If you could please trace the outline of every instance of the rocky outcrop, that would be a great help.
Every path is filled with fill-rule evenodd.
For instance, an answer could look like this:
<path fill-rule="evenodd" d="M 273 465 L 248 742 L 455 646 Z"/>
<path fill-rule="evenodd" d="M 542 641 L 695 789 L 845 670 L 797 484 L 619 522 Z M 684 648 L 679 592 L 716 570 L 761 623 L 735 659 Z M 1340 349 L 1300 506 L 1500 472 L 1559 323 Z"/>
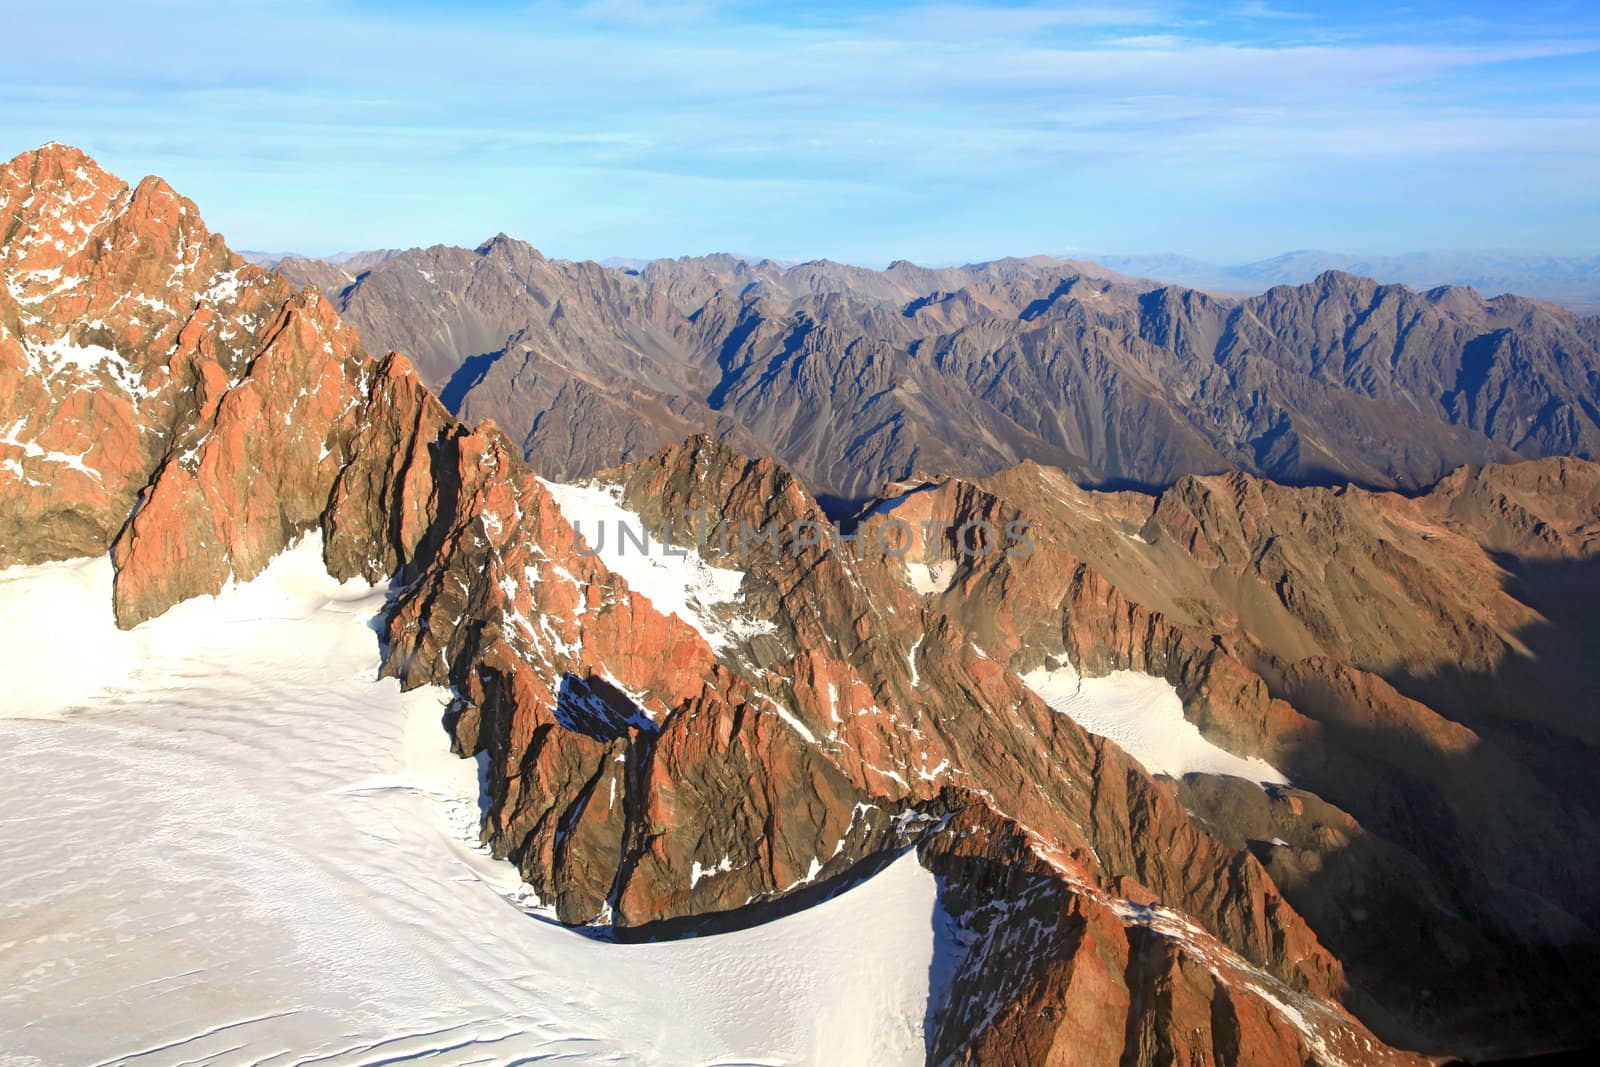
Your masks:
<path fill-rule="evenodd" d="M 287 299 L 276 312 L 235 381 L 218 381 L 219 391 L 171 441 L 166 455 L 112 549 L 118 568 L 116 603 L 119 624 L 130 627 L 191 596 L 219 591 L 228 579 L 246 580 L 258 574 L 286 545 L 318 526 L 365 407 L 372 365 L 320 295 L 310 290 Z"/>
<path fill-rule="evenodd" d="M 1347 1013 L 1290 988 L 1245 960 L 1187 918 L 1152 900 L 1119 898 L 1089 885 L 1068 857 L 1050 851 L 984 803 L 976 801 L 922 845 L 923 862 L 940 877 L 942 904 L 954 922 L 952 959 L 935 961 L 948 971 L 949 1007 L 937 1017 L 929 1057 L 933 1063 L 1126 1064 L 1423 1064 L 1426 1059 L 1388 1049 Z"/>

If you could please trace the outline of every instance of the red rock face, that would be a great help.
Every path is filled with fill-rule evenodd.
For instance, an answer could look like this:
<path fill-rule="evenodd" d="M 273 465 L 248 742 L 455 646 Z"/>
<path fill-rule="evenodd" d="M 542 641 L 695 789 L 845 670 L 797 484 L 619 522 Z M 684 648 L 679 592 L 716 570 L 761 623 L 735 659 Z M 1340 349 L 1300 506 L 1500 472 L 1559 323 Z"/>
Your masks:
<path fill-rule="evenodd" d="M 7 486 L 0 509 L 0 563 L 29 562 L 113 551 L 117 562 L 116 612 L 121 625 L 133 625 L 190 596 L 218 591 L 228 578 L 253 578 L 291 539 L 317 526 L 363 409 L 372 368 L 357 340 L 316 292 L 293 294 L 282 281 L 240 260 L 206 230 L 195 206 L 153 177 L 130 189 L 73 148 L 49 146 L 13 159 L 0 174 L 0 254 L 8 285 L 0 301 L 0 421 L 5 424 L 0 473 Z"/>
<path fill-rule="evenodd" d="M 230 576 L 242 581 L 256 576 L 285 545 L 320 524 L 344 455 L 365 411 L 372 367 L 352 333 L 342 327 L 321 296 L 309 291 L 287 299 L 268 323 L 241 376 L 205 404 L 176 440 L 113 550 L 118 567 L 116 602 L 119 624 L 132 625 L 191 595 L 217 592 Z"/>
<path fill-rule="evenodd" d="M 0 564 L 55 559 L 103 551 L 122 528 L 137 497 L 179 433 L 241 375 L 259 334 L 289 293 L 286 285 L 231 255 L 220 239 L 207 233 L 194 206 L 154 177 L 131 189 L 73 148 L 50 146 L 12 159 L 0 172 L 0 263 L 7 282 L 0 298 L 0 516 Z"/>
<path fill-rule="evenodd" d="M 702 564 L 737 572 L 738 597 L 699 604 L 693 619 L 643 593 L 580 546 L 561 494 L 529 470 L 493 423 L 464 427 L 449 416 L 401 354 L 372 360 L 324 301 L 239 264 L 186 203 L 153 178 L 132 191 L 73 150 L 54 147 L 14 159 L 0 184 L 7 289 L 0 297 L 0 400 L 9 441 L 0 448 L 0 564 L 113 551 L 118 621 L 132 626 L 183 599 L 253 575 L 300 534 L 320 529 L 332 574 L 402 582 L 387 626 L 386 674 L 455 688 L 452 728 L 459 752 L 489 757 L 486 839 L 568 923 L 607 923 L 625 937 L 749 921 L 783 898 L 835 886 L 899 848 L 918 846 L 962 935 L 933 1035 L 935 1061 L 1062 1063 L 1420 1063 L 1373 1036 L 1352 1009 L 1392 1040 L 1450 1052 L 1490 1047 L 1490 1030 L 1519 1035 L 1501 1016 L 1454 1045 L 1418 1015 L 1458 1020 L 1493 1007 L 1439 967 L 1492 966 L 1522 992 L 1500 1010 L 1521 1013 L 1581 965 L 1589 918 L 1580 879 L 1554 870 L 1561 849 L 1542 843 L 1538 886 L 1517 875 L 1511 825 L 1469 794 L 1474 774 L 1521 793 L 1555 833 L 1589 833 L 1552 795 L 1581 765 L 1505 744 L 1506 707 L 1449 704 L 1461 682 L 1420 673 L 1446 662 L 1499 670 L 1539 618 L 1568 621 L 1508 591 L 1496 552 L 1581 563 L 1596 549 L 1593 466 L 1466 471 L 1423 499 L 1280 488 L 1243 478 L 1189 479 L 1161 498 L 1087 493 L 1032 464 L 982 482 L 931 485 L 863 523 L 868 542 L 893 519 L 1033 523 L 1034 552 L 960 560 L 948 536 L 916 543 L 904 560 L 863 549 L 822 524 L 803 546 L 700 545 Z M 1237 753 L 1271 758 L 1305 788 L 1269 790 L 1231 778 L 1156 779 L 1125 752 L 1044 705 L 1018 674 L 1060 656 L 1090 675 L 1126 667 L 1169 678 L 1206 734 Z M 758 531 L 824 519 L 816 502 L 787 471 L 699 437 L 601 477 L 619 504 L 680 545 L 696 545 L 696 518 Z M 1522 899 L 1545 908 L 1522 931 L 1478 926 Z M 1577 992 L 1534 1018 L 1592 1023 L 1600 1013 Z M 1421 931 L 1415 966 L 1382 949 L 1400 930 Z M 1543 954 L 1529 945 L 1560 927 L 1580 949 Z M 1438 994 L 1425 1012 L 1408 993 L 1426 984 Z M 1379 917 L 1375 932 L 1350 919 L 1357 906 Z"/>
<path fill-rule="evenodd" d="M 1320 1006 L 1309 1037 L 1267 999 L 1250 1000 L 1264 1048 L 1280 1030 L 1282 1057 L 1305 1056 L 1306 1042 L 1345 1040 L 1385 1048 L 1340 1007 L 1344 974 L 1252 855 L 1220 844 L 1191 823 L 1172 784 L 1153 780 L 1124 753 L 1049 710 L 954 617 L 928 614 L 888 561 L 846 553 L 830 531 L 802 552 L 742 557 L 744 607 L 764 625 L 720 651 L 676 617 L 661 614 L 595 561 L 576 552 L 572 532 L 541 483 L 519 470 L 502 438 L 482 427 L 459 440 L 452 459 L 456 517 L 392 619 L 390 667 L 409 683 L 452 681 L 464 700 L 455 729 L 462 749 L 489 752 L 492 812 L 485 834 L 564 919 L 643 928 L 745 910 L 843 874 L 874 854 L 919 837 L 933 850 L 927 827 L 976 803 L 1013 821 L 1033 850 L 1060 858 L 1061 869 L 1041 867 L 1066 909 L 1094 910 L 1128 955 L 1128 938 L 1150 938 L 1140 906 L 1163 900 L 1239 970 Z M 767 461 L 749 461 L 702 437 L 610 477 L 623 501 L 652 529 L 675 525 L 678 543 L 693 544 L 687 514 L 780 527 L 820 513 L 794 480 Z M 1103 1043 L 1120 1050 L 1127 1027 L 1163 1031 L 1153 1002 L 1123 1009 Z M 1078 984 L 1037 996 L 1064 996 L 1063 1024 L 1088 1005 L 1091 987 Z M 951 1022 L 947 1039 L 978 1053 L 986 1027 Z M 998 986 L 976 980 L 962 996 L 990 1003 Z M 1071 1030 L 1048 1038 L 1076 1050 Z M 1045 980 L 1025 967 L 1024 984 Z"/>

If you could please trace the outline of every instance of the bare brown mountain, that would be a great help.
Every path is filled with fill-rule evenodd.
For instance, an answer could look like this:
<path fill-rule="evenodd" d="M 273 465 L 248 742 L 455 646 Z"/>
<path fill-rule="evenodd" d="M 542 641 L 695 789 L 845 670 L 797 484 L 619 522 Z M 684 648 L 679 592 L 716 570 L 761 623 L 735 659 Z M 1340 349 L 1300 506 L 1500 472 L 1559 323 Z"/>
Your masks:
<path fill-rule="evenodd" d="M 1552 1030 L 1569 1026 L 1569 992 L 1593 980 L 1597 871 L 1594 707 L 1600 676 L 1592 655 L 1596 553 L 1600 546 L 1600 467 L 1559 459 L 1461 470 L 1418 499 L 1352 489 L 1286 488 L 1243 475 L 1185 479 L 1160 496 L 1087 493 L 1056 471 L 1028 464 L 975 485 L 945 482 L 910 496 L 894 513 L 984 515 L 992 522 L 1031 520 L 1042 550 L 1030 559 L 957 566 L 938 602 L 970 623 L 991 650 L 1015 647 L 1021 670 L 1057 645 L 1087 673 L 1132 668 L 1162 675 L 1178 687 L 1190 718 L 1223 747 L 1265 757 L 1294 781 L 1296 792 L 1277 797 L 1234 779 L 1185 779 L 1184 805 L 1223 839 L 1250 845 L 1381 1014 L 1410 1002 L 1415 1025 L 1443 1046 L 1469 1033 L 1493 1047 L 1498 1030 L 1547 1013 Z M 1525 969 L 1541 992 L 1484 1000 L 1483 974 Z M 1567 1031 L 1577 1041 L 1592 1023 Z"/>
<path fill-rule="evenodd" d="M 1600 467 L 1577 459 L 1467 468 L 1417 498 L 1351 489 L 1287 488 L 1244 473 L 1184 478 L 1159 496 L 1084 491 L 1063 471 L 1029 462 L 983 478 L 943 478 L 895 486 L 853 534 L 835 530 L 801 477 L 710 436 L 692 436 L 577 486 L 522 459 L 525 439 L 453 417 L 403 355 L 373 358 L 325 299 L 240 263 L 158 179 L 130 190 L 75 151 L 52 145 L 0 170 L 1 379 L 0 564 L 112 551 L 119 622 L 130 625 L 260 567 L 304 531 L 321 530 L 331 573 L 401 582 L 386 628 L 384 671 L 408 684 L 447 683 L 458 696 L 448 724 L 459 752 L 487 754 L 486 840 L 563 919 L 638 938 L 752 922 L 841 888 L 909 846 L 937 876 L 954 931 L 927 1023 L 930 1063 L 1421 1064 L 1427 1055 L 1522 1054 L 1579 1045 L 1600 1025 L 1595 766 L 1593 608 L 1560 592 L 1592 588 L 1600 535 Z M 1206 737 L 1237 755 L 1269 759 L 1291 785 L 1210 774 L 1161 775 L 1046 702 L 1024 675 L 1068 663 L 1089 678 L 1127 669 L 1169 681 Z M 526 258 L 525 267 L 664 302 L 727 299 L 699 267 L 663 266 L 643 290 L 613 271 Z M 673 582 L 587 552 L 618 508 L 648 528 Z M 960 529 L 1028 524 L 1034 551 L 962 556 Z M 998 293 L 1051 266 L 1021 262 L 994 267 Z M 899 522 L 917 534 L 904 557 L 873 550 Z M 638 368 L 677 366 L 637 334 Z M 807 301 L 860 311 L 849 294 L 812 291 Z M 436 268 L 473 268 L 472 254 L 438 250 Z M 625 406 L 602 375 L 591 403 Z M 792 283 L 820 289 L 831 270 L 815 266 Z M 710 273 L 778 269 L 714 262 Z"/>
<path fill-rule="evenodd" d="M 267 252 L 256 250 L 238 250 L 238 254 L 248 262 L 265 268 L 272 269 L 287 261 L 293 261 L 303 268 L 309 267 L 313 269 L 319 264 L 332 270 L 327 276 L 331 280 L 342 274 L 349 280 L 353 280 L 360 273 L 402 252 L 402 249 L 374 249 L 361 251 L 337 253 L 323 256 L 313 256 L 290 253 Z"/>
<path fill-rule="evenodd" d="M 322 285 L 347 319 L 376 344 L 415 353 L 423 376 L 463 418 L 493 417 L 538 468 L 566 478 L 641 457 L 692 430 L 716 433 L 742 449 L 779 458 L 825 499 L 858 500 L 884 482 L 924 471 L 979 477 L 1031 458 L 1098 485 L 1164 486 L 1185 475 L 1240 469 L 1288 482 L 1418 489 L 1462 464 L 1557 455 L 1600 456 L 1600 321 L 1515 296 L 1484 300 L 1468 289 L 1408 290 L 1330 271 L 1309 284 L 1238 300 L 1123 278 L 1092 265 L 1041 257 L 930 271 L 901 261 L 880 272 L 821 261 L 789 267 L 726 256 L 651 262 L 639 270 L 548 260 L 528 245 L 501 235 L 475 250 L 438 247 L 399 254 L 347 282 L 289 261 L 278 269 L 299 283 Z"/>

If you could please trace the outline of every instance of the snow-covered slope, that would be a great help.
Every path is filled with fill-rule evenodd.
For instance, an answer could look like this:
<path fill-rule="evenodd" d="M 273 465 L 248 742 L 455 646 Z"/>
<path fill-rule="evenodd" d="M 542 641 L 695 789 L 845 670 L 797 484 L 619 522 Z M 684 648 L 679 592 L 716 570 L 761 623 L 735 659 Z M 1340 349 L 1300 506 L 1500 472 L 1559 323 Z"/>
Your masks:
<path fill-rule="evenodd" d="M 630 588 L 646 597 L 660 611 L 677 616 L 698 631 L 714 649 L 726 649 L 732 640 L 769 630 L 771 626 L 742 614 L 739 590 L 745 574 L 740 570 L 711 566 L 691 545 L 663 545 L 654 529 L 621 504 L 621 488 L 594 482 L 574 485 L 544 481 L 546 487 L 587 551 L 597 555 L 609 570 L 624 577 Z"/>
<path fill-rule="evenodd" d="M 0 572 L 0 822 L 0 1063 L 373 1063 L 425 1057 L 429 1063 L 504 1063 L 546 1057 L 637 1063 L 919 1063 L 938 908 L 933 879 L 908 855 L 867 883 L 816 907 L 750 931 L 648 946 L 600 943 L 526 913 L 516 902 L 516 872 L 476 849 L 477 767 L 449 755 L 440 722 L 444 693 L 376 680 L 377 638 L 370 625 L 384 591 L 327 578 L 314 538 L 282 557 L 256 582 L 183 605 L 130 633 L 110 625 L 108 564 L 102 560 Z"/>
<path fill-rule="evenodd" d="M 1102 677 L 1082 678 L 1070 664 L 1040 667 L 1022 676 L 1022 680 L 1056 711 L 1066 714 L 1086 730 L 1113 740 L 1152 773 L 1180 777 L 1191 772 L 1241 777 L 1260 782 L 1286 784 L 1289 779 L 1263 759 L 1236 756 L 1206 739 L 1195 725 L 1185 718 L 1180 696 L 1165 680 L 1133 671 L 1117 671 Z"/>

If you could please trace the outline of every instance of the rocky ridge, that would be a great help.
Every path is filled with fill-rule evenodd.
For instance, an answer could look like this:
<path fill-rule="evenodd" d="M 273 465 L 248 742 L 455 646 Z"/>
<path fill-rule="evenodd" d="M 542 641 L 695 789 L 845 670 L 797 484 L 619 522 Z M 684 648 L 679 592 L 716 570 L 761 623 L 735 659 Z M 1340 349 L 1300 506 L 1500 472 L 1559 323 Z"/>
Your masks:
<path fill-rule="evenodd" d="M 1185 778 L 1183 804 L 1220 838 L 1250 848 L 1341 961 L 1371 1013 L 1444 1048 L 1470 1034 L 1489 1045 L 1530 1018 L 1581 1041 L 1587 1009 L 1569 999 L 1595 966 L 1593 733 L 1588 714 L 1599 679 L 1582 643 L 1593 638 L 1593 610 L 1574 605 L 1594 580 L 1600 467 L 1560 459 L 1462 470 L 1419 499 L 1358 490 L 1290 489 L 1244 475 L 1186 479 L 1159 497 L 1086 492 L 1057 471 L 1028 464 L 978 484 L 951 481 L 920 487 L 889 512 L 913 523 L 925 514 L 1030 522 L 1039 550 L 1031 557 L 950 562 L 948 586 L 931 594 L 938 608 L 962 616 L 990 650 L 1025 672 L 1045 657 L 1065 656 L 1087 675 L 1132 668 L 1165 677 L 1183 697 L 1187 716 L 1222 747 L 1267 759 L 1295 782 L 1293 790 L 1245 788 L 1237 779 Z M 1481 974 L 1522 973 L 1516 986 L 1485 991 Z M 1429 1000 L 1405 1016 L 1419 989 Z"/>
<path fill-rule="evenodd" d="M 1421 490 L 1459 465 L 1561 455 L 1600 458 L 1600 321 L 1512 295 L 1486 300 L 1467 288 L 1416 291 L 1335 272 L 1243 300 L 1125 278 L 1088 264 L 1037 257 L 934 270 L 899 261 L 882 272 L 822 261 L 791 266 L 714 255 L 621 268 L 551 260 L 503 233 L 476 249 L 411 249 L 357 275 L 287 262 L 278 269 L 298 283 L 322 284 L 345 318 L 376 344 L 414 353 L 425 379 L 467 421 L 492 416 L 538 470 L 566 479 L 642 458 L 692 432 L 712 432 L 747 453 L 773 456 L 797 473 L 833 510 L 919 472 L 981 477 L 1028 459 L 1061 468 L 1083 484 L 1160 488 L 1185 475 L 1243 470 L 1284 482 Z"/>

